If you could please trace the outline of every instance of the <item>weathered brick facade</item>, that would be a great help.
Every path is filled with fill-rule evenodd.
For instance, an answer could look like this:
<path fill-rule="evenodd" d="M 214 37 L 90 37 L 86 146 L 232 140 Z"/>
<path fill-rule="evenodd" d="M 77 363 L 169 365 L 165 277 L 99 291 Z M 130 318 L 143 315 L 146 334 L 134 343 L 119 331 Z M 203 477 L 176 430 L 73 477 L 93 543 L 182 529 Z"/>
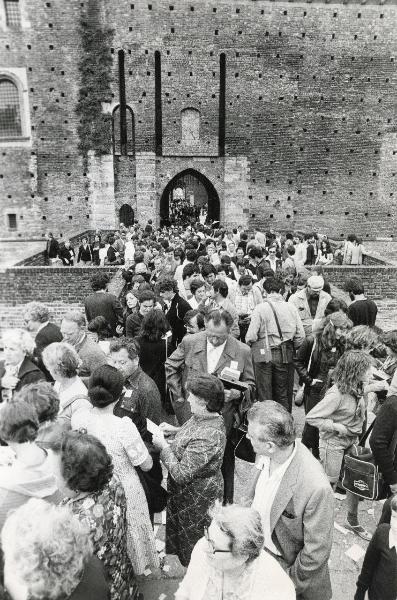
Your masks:
<path fill-rule="evenodd" d="M 21 0 L 22 29 L 10 30 L 0 9 L 0 76 L 12 68 L 26 68 L 31 127 L 30 146 L 20 147 L 0 143 L 0 174 L 1 220 L 10 212 L 18 215 L 18 231 L 1 228 L 2 236 L 34 237 L 49 229 L 64 235 L 116 223 L 120 206 L 130 203 L 138 219 L 159 218 L 161 194 L 169 181 L 183 170 L 193 168 L 207 177 L 218 193 L 222 223 L 309 230 L 313 226 L 338 238 L 352 230 L 368 238 L 395 235 L 396 215 L 397 130 L 396 123 L 397 74 L 396 1 L 379 4 L 282 2 L 218 0 L 101 1 L 103 21 L 114 29 L 113 47 L 112 99 L 103 97 L 105 111 L 110 113 L 119 102 L 117 55 L 121 48 L 125 53 L 126 104 L 134 111 L 135 153 L 127 157 L 89 157 L 87 164 L 79 153 L 76 108 L 80 87 L 79 64 L 81 45 L 80 21 L 88 3 L 80 0 Z M 156 155 L 155 114 L 155 51 L 161 55 L 162 156 Z M 188 107 L 200 111 L 200 138 L 188 144 L 181 134 L 181 112 Z M 220 54 L 226 56 L 225 138 L 224 157 L 219 149 Z"/>

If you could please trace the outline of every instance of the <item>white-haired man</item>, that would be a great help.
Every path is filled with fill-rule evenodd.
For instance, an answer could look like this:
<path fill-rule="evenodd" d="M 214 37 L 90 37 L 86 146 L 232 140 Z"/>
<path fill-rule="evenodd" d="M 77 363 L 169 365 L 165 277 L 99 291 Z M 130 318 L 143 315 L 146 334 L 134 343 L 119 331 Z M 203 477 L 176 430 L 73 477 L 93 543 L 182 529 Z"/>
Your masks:
<path fill-rule="evenodd" d="M 332 490 L 321 466 L 305 446 L 296 440 L 295 424 L 293 418 L 284 407 L 273 401 L 256 402 L 248 412 L 248 436 L 258 457 L 256 465 L 258 472 L 254 482 L 252 507 L 256 509 L 261 515 L 265 541 L 264 546 L 267 551 L 274 556 L 287 571 L 296 586 L 297 600 L 331 600 L 332 592 L 328 568 L 328 562 L 332 545 L 334 499 Z"/>

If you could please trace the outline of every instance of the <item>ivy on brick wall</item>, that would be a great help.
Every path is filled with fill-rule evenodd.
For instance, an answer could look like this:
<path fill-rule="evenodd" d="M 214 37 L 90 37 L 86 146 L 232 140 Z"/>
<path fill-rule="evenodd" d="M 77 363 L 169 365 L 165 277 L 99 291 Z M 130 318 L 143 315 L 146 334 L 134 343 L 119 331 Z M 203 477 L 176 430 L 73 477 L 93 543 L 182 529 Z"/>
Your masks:
<path fill-rule="evenodd" d="M 80 81 L 79 98 L 77 106 L 77 113 L 80 121 L 78 129 L 79 139 L 79 150 L 86 158 L 88 150 L 93 150 L 96 155 L 110 154 L 111 145 L 111 115 L 102 113 L 102 102 L 111 102 L 111 84 L 112 58 L 110 53 L 114 32 L 111 28 L 104 26 L 102 22 L 98 0 L 89 0 L 85 15 L 81 17 L 80 27 L 82 43 L 82 50 L 79 68 L 80 74 Z"/>

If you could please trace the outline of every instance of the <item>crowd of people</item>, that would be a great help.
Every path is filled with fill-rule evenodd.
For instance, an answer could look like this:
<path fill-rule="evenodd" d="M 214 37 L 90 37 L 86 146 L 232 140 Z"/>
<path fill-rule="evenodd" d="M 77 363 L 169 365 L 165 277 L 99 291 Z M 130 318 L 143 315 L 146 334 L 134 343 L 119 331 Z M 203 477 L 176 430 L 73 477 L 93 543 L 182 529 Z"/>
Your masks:
<path fill-rule="evenodd" d="M 370 543 L 354 599 L 363 600 L 368 590 L 370 600 L 396 599 L 397 488 L 397 331 L 382 332 L 376 325 L 377 309 L 357 276 L 345 278 L 350 304 L 335 296 L 323 269 L 339 252 L 324 235 L 217 229 L 198 221 L 194 226 L 155 228 L 150 221 L 144 226 L 123 227 L 106 238 L 98 231 L 93 242 L 83 239 L 76 262 L 119 265 L 126 287 L 120 299 L 106 290 L 110 279 L 98 269 L 92 277 L 92 292 L 84 301 L 84 312 L 71 307 L 56 325 L 47 306 L 35 301 L 23 307 L 24 328 L 5 330 L 0 368 L 0 527 L 2 531 L 3 595 L 14 600 L 105 598 L 116 600 L 139 598 L 139 575 L 160 565 L 153 528 L 154 514 L 166 510 L 165 553 L 176 555 L 187 570 L 176 594 L 176 600 L 264 600 L 327 600 L 333 597 L 328 567 L 334 524 L 334 492 L 346 493 L 347 517 L 343 526 Z M 356 448 L 369 428 L 372 457 L 383 477 L 385 502 L 381 524 L 373 536 L 358 520 L 359 495 L 343 486 L 344 457 Z M 253 463 L 251 480 L 242 498 L 234 497 L 235 457 Z M 362 245 L 351 235 L 342 250 L 346 265 L 362 260 Z M 292 404 L 305 406 L 305 424 L 301 439 L 297 439 Z M 72 267 L 75 255 L 69 243 L 67 260 L 49 237 L 48 250 Z"/>
<path fill-rule="evenodd" d="M 225 241 L 218 221 L 208 221 L 207 209 L 194 206 L 182 207 L 179 202 L 174 208 L 169 218 L 163 220 L 161 230 L 168 236 L 176 237 L 176 243 L 185 230 L 194 231 L 198 234 L 210 235 L 215 240 L 220 239 L 226 243 L 225 253 L 233 255 L 242 241 L 235 237 L 243 233 L 243 248 L 250 244 L 254 238 L 261 239 L 262 235 L 273 241 L 277 250 L 283 248 L 283 254 L 276 257 L 269 251 L 270 257 L 276 265 L 276 259 L 282 259 L 282 266 L 293 271 L 299 270 L 301 265 L 327 265 L 332 264 L 359 265 L 363 263 L 365 249 L 360 238 L 353 234 L 349 234 L 344 242 L 332 244 L 326 235 L 320 235 L 316 233 L 304 234 L 300 232 L 286 234 L 285 239 L 281 239 L 281 234 L 272 230 L 263 235 L 259 230 L 249 239 L 241 226 L 229 232 L 229 236 Z M 128 228 L 121 222 L 119 230 L 105 235 L 99 229 L 91 236 L 82 237 L 75 248 L 69 239 L 58 241 L 50 231 L 47 235 L 46 247 L 44 253 L 45 264 L 55 266 L 73 266 L 79 264 L 83 266 L 97 265 L 132 264 L 135 252 L 135 246 L 145 246 L 147 241 L 146 235 L 152 233 L 154 229 L 153 222 L 150 218 L 143 231 L 138 222 Z M 229 241 L 235 243 L 234 247 L 229 248 Z M 262 245 L 262 249 L 270 250 L 269 246 Z"/>

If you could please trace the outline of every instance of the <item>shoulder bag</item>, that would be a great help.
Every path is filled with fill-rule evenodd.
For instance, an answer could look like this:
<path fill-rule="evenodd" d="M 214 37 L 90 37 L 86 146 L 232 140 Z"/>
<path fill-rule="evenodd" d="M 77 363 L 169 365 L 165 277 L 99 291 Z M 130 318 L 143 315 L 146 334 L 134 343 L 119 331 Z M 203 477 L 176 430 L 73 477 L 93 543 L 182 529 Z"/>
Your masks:
<path fill-rule="evenodd" d="M 372 431 L 375 421 L 374 420 L 357 445 L 353 445 L 345 454 L 342 469 L 342 487 L 353 494 L 362 498 L 370 500 L 379 500 L 387 498 L 389 491 L 389 486 L 385 481 L 381 472 L 376 464 L 371 450 L 365 447 L 365 442 Z M 395 451 L 397 440 L 396 433 L 393 438 L 392 445 Z"/>
<path fill-rule="evenodd" d="M 277 314 L 271 302 L 267 298 L 267 301 L 273 313 L 275 320 L 281 343 L 280 346 L 281 352 L 282 354 L 283 364 L 289 364 L 292 360 L 293 348 L 291 339 L 284 341 L 284 339 L 279 322 Z"/>

